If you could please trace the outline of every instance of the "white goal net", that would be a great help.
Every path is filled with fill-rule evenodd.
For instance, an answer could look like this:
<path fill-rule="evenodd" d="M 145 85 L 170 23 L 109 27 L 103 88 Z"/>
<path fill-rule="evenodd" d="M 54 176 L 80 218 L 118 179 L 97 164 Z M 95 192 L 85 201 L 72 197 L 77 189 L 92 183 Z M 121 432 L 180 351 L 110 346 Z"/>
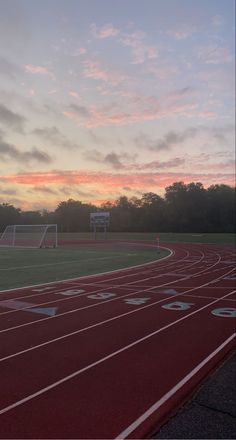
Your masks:
<path fill-rule="evenodd" d="M 57 224 L 46 224 L 44 225 L 8 225 L 0 237 L 0 246 L 15 247 L 30 247 L 35 248 L 48 247 L 57 247 L 58 243 L 57 236 Z"/>

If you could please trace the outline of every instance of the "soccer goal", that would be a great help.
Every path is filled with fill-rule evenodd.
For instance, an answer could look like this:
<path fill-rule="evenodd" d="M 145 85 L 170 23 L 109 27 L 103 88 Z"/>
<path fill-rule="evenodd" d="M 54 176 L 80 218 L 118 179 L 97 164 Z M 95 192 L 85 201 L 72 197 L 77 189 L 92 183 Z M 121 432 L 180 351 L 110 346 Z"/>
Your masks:
<path fill-rule="evenodd" d="M 13 247 L 18 247 L 41 248 L 53 248 L 57 247 L 58 243 L 57 234 L 57 224 L 45 224 L 43 225 L 8 225 L 0 237 L 0 246 Z"/>

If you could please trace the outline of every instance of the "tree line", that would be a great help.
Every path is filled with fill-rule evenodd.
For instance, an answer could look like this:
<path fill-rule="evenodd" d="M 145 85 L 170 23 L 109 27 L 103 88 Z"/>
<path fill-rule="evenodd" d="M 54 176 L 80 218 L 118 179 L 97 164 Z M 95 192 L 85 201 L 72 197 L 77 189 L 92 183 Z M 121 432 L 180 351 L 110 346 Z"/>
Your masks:
<path fill-rule="evenodd" d="M 8 224 L 44 224 L 57 223 L 59 232 L 85 232 L 90 230 L 89 219 L 91 212 L 110 211 L 110 231 L 119 232 L 226 232 L 231 233 L 235 231 L 235 188 L 222 184 L 213 185 L 206 189 L 201 183 L 190 183 L 176 182 L 164 189 L 166 194 L 162 197 L 152 192 L 144 193 L 141 198 L 121 196 L 114 202 L 106 202 L 99 208 L 92 204 L 70 199 L 59 203 L 54 212 L 44 211 L 23 211 L 7 203 L 0 204 L 0 231 L 2 232 Z"/>

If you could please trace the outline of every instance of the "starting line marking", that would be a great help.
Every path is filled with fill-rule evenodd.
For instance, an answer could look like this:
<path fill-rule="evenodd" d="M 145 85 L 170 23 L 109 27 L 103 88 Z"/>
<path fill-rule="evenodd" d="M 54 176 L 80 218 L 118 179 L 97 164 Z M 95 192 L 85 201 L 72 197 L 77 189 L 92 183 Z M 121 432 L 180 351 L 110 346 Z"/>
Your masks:
<path fill-rule="evenodd" d="M 58 308 L 59 307 L 47 307 L 49 308 L 42 307 L 38 307 L 35 304 L 21 301 L 13 300 L 4 300 L 0 302 L 0 307 L 7 308 L 7 309 L 20 310 L 28 312 L 41 314 L 49 316 L 53 316 L 55 315 Z"/>
<path fill-rule="evenodd" d="M 236 280 L 236 275 L 230 275 L 232 276 L 227 276 L 223 278 L 223 280 L 227 280 L 234 281 Z"/>

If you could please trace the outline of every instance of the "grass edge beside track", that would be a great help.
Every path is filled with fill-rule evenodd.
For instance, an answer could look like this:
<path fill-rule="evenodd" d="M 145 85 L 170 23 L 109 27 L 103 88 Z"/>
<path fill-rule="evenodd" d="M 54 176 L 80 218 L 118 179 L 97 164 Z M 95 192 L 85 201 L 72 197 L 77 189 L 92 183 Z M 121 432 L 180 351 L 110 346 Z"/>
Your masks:
<path fill-rule="evenodd" d="M 115 273 L 117 272 L 129 270 L 133 268 L 141 267 L 162 261 L 172 256 L 173 252 L 172 250 L 166 247 L 162 247 L 162 249 L 164 249 L 169 252 L 168 255 L 146 262 L 135 265 L 132 265 L 115 269 L 110 270 L 103 272 L 97 272 L 90 274 L 86 274 L 70 278 L 60 279 L 55 280 L 51 281 L 45 281 L 41 283 L 32 284 L 15 287 L 11 288 L 3 289 L 0 290 L 0 294 L 5 292 L 28 288 L 37 287 L 54 284 L 61 283 L 69 281 L 69 282 L 83 279 L 88 277 L 94 277 L 98 275 L 104 275 L 110 273 Z"/>

